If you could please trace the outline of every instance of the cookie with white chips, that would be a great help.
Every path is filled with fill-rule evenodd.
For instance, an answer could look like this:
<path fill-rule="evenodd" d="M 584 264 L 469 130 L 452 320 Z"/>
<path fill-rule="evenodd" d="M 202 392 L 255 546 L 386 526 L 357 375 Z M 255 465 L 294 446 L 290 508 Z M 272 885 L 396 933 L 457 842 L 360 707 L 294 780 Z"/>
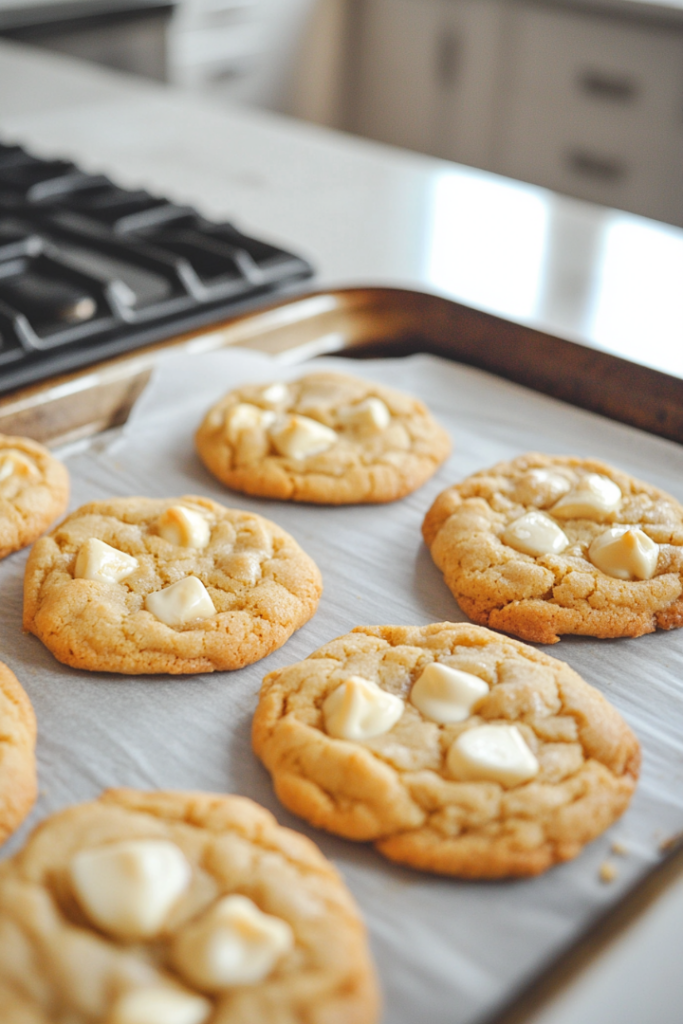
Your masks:
<path fill-rule="evenodd" d="M 567 632 L 598 637 L 631 637 L 683 625 L 683 506 L 670 495 L 598 460 L 531 453 L 481 471 L 439 494 L 423 522 L 423 537 L 461 609 L 476 622 L 538 643 L 554 643 Z"/>
<path fill-rule="evenodd" d="M 317 372 L 289 382 L 244 386 L 229 393 L 208 412 L 196 435 L 197 451 L 209 470 L 226 486 L 252 495 L 320 504 L 381 503 L 396 500 L 414 491 L 429 479 L 451 450 L 450 439 L 422 402 L 411 396 L 370 381 L 338 373 Z"/>
<path fill-rule="evenodd" d="M 323 646 L 303 661 L 265 676 L 253 725 L 253 746 L 272 775 L 277 795 L 286 807 L 316 826 L 353 840 L 370 841 L 387 858 L 427 871 L 469 878 L 495 878 L 538 874 L 557 863 L 572 858 L 623 814 L 635 789 L 640 763 L 639 741 L 615 709 L 567 665 L 513 639 L 476 626 L 444 622 L 423 627 L 385 626 L 361 627 Z"/>
<path fill-rule="evenodd" d="M 14 674 L 6 665 L 0 662 L 0 843 L 4 842 L 23 821 L 31 809 L 36 798 L 37 788 L 35 749 L 36 741 L 36 718 L 29 698 Z"/>
<path fill-rule="evenodd" d="M 289 534 L 271 521 L 253 513 L 230 509 L 202 497 L 188 496 L 175 499 L 119 498 L 87 504 L 70 515 L 57 529 L 34 545 L 26 566 L 24 590 L 24 628 L 38 636 L 58 660 L 76 668 L 132 674 L 151 673 L 193 673 L 242 668 L 279 648 L 316 610 L 322 588 L 318 567 Z"/>
<path fill-rule="evenodd" d="M 0 558 L 22 548 L 31 543 L 39 536 L 66 510 L 69 492 L 69 479 L 66 467 L 43 446 L 29 438 L 0 435 Z"/>
<path fill-rule="evenodd" d="M 69 808 L 42 822 L 21 851 L 0 866 L 0 1004 L 12 1023 L 51 1024 L 58 1020 L 101 1022 L 111 1024 L 275 1024 L 301 1020 L 315 1024 L 374 1024 L 378 1016 L 378 992 L 362 920 L 339 875 L 310 840 L 278 825 L 271 814 L 246 798 L 202 793 L 144 792 L 123 789 L 105 792 L 98 800 Z"/>

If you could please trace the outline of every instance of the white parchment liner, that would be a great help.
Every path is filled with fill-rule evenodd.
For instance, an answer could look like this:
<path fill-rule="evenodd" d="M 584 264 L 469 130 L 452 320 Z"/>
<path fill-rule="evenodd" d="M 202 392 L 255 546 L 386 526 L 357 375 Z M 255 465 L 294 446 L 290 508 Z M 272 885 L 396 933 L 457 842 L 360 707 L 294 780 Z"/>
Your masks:
<path fill-rule="evenodd" d="M 116 495 L 177 496 L 190 492 L 263 514 L 288 529 L 323 570 L 325 589 L 318 614 L 281 649 L 261 662 L 237 672 L 188 677 L 130 677 L 77 671 L 58 664 L 38 640 L 21 633 L 22 578 L 27 552 L 17 553 L 0 564 L 2 657 L 16 673 L 34 702 L 39 724 L 40 800 L 29 821 L 2 852 L 17 850 L 31 826 L 56 809 L 93 797 L 109 785 L 199 789 L 248 795 L 273 811 L 280 822 L 310 835 L 341 870 L 368 923 L 386 1001 L 385 1020 L 391 1024 L 469 1024 L 485 1014 L 572 939 L 658 859 L 660 841 L 683 827 L 683 630 L 611 642 L 568 637 L 546 651 L 566 661 L 616 705 L 637 732 L 644 749 L 643 774 L 633 805 L 622 820 L 574 861 L 528 881 L 473 883 L 428 876 L 390 864 L 369 848 L 317 832 L 285 811 L 274 798 L 268 774 L 250 751 L 250 724 L 263 674 L 304 657 L 318 646 L 360 624 L 415 624 L 464 619 L 421 540 L 420 522 L 438 492 L 471 472 L 528 450 L 601 457 L 683 499 L 683 448 L 550 399 L 487 374 L 427 356 L 357 363 L 339 359 L 316 360 L 314 368 L 339 368 L 408 390 L 426 400 L 454 440 L 454 453 L 437 475 L 415 494 L 391 505 L 326 508 L 259 500 L 228 492 L 210 476 L 194 453 L 193 433 L 207 407 L 229 388 L 248 381 L 268 381 L 301 375 L 302 370 L 251 352 L 228 350 L 207 355 L 167 357 L 124 429 L 70 449 L 67 460 L 72 477 L 71 510 L 88 501 Z M 609 886 L 599 880 L 599 868 L 615 838 L 627 844 L 628 856 L 618 858 L 619 878 Z"/>

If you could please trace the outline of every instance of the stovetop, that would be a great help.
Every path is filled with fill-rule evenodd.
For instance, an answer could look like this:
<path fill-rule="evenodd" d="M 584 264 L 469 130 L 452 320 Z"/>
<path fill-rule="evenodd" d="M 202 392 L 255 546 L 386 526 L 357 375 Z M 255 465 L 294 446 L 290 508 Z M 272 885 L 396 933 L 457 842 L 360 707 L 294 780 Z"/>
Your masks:
<path fill-rule="evenodd" d="M 313 274 L 309 263 L 296 255 L 246 235 L 230 223 L 212 223 L 190 207 L 178 205 L 142 190 L 125 190 L 103 175 L 86 174 L 69 161 L 39 159 L 18 146 L 0 144 L 0 393 L 101 360 L 232 315 L 253 300 Z"/>

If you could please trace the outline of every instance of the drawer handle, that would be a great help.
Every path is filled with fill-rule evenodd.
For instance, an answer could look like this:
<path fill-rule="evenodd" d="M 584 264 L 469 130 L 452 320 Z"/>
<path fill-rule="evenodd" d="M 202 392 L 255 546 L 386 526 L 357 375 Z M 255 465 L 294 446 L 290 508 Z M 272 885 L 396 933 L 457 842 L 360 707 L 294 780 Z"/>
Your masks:
<path fill-rule="evenodd" d="M 437 39 L 435 61 L 436 81 L 441 88 L 447 89 L 452 87 L 457 81 L 460 65 L 461 47 L 459 38 L 453 33 L 447 30 L 441 32 Z"/>
<path fill-rule="evenodd" d="M 609 183 L 615 183 L 624 179 L 627 174 L 627 168 L 625 163 L 617 158 L 600 156 L 586 151 L 577 149 L 569 151 L 565 157 L 565 161 L 570 171 L 585 178 L 589 178 L 596 182 Z"/>
<path fill-rule="evenodd" d="M 235 82 L 247 75 L 250 69 L 248 61 L 243 58 L 241 60 L 226 66 L 217 69 L 213 69 L 203 76 L 203 83 L 208 86 L 220 86 Z"/>
<path fill-rule="evenodd" d="M 638 96 L 640 90 L 637 81 L 630 77 L 615 75 L 592 69 L 588 69 L 581 73 L 578 79 L 578 84 L 581 91 L 595 99 L 626 104 L 634 102 Z"/>

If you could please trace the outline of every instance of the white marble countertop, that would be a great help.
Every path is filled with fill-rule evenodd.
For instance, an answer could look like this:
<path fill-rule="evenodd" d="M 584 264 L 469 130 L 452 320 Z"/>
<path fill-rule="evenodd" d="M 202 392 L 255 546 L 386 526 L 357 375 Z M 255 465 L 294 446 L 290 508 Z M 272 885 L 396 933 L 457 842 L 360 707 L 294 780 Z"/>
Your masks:
<path fill-rule="evenodd" d="M 224 109 L 190 95 L 12 44 L 0 43 L 0 138 L 24 143 L 42 155 L 70 156 L 92 171 L 106 171 L 122 184 L 145 187 L 193 204 L 211 217 L 232 218 L 248 232 L 271 239 L 310 257 L 319 270 L 317 285 L 392 284 L 435 292 L 683 376 L 683 231 L 637 217 L 592 206 L 502 178 L 250 110 Z M 533 1019 L 534 1024 L 647 1024 L 680 1024 L 683 983 L 675 954 L 683 936 L 683 885 L 674 886 L 585 973 Z"/>

